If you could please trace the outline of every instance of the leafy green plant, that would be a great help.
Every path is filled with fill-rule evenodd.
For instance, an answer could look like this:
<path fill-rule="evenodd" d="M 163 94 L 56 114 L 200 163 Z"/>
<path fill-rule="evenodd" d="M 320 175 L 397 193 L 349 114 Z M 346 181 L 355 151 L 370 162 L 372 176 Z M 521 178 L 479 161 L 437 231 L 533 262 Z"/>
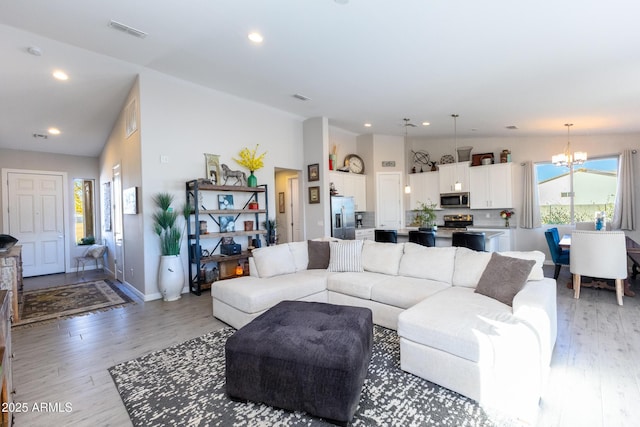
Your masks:
<path fill-rule="evenodd" d="M 163 256 L 168 255 L 179 255 L 181 249 L 182 237 L 184 233 L 184 224 L 181 230 L 177 223 L 179 216 L 178 212 L 174 211 L 171 207 L 174 197 L 173 195 L 165 192 L 154 195 L 153 200 L 159 210 L 153 214 L 153 225 L 155 233 L 159 236 L 161 245 L 161 253 Z M 185 204 L 182 209 L 182 213 L 186 226 L 186 221 L 188 221 L 191 210 L 189 205 Z"/>
<path fill-rule="evenodd" d="M 429 203 L 419 202 L 418 203 L 419 208 L 414 210 L 415 213 L 414 222 L 416 224 L 420 227 L 432 227 L 435 223 L 436 218 L 435 209 L 437 205 L 429 200 Z"/>

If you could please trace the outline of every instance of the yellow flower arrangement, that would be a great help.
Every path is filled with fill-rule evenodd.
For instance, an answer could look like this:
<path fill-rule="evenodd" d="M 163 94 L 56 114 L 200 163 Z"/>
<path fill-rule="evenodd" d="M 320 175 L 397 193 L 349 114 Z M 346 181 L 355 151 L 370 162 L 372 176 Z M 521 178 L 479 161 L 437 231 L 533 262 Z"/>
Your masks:
<path fill-rule="evenodd" d="M 257 144 L 255 148 L 251 150 L 246 147 L 241 150 L 239 155 L 240 159 L 233 158 L 236 162 L 242 166 L 247 168 L 251 172 L 261 169 L 264 165 L 264 158 L 267 152 L 265 152 L 260 155 L 256 154 L 259 144 Z"/>

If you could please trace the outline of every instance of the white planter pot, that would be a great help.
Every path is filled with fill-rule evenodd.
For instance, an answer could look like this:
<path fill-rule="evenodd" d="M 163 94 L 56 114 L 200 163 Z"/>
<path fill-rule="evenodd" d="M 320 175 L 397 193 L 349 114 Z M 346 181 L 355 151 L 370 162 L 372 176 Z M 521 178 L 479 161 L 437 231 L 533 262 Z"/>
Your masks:
<path fill-rule="evenodd" d="M 174 301 L 181 298 L 181 294 L 184 284 L 184 271 L 181 259 L 179 255 L 168 255 L 166 256 L 161 256 L 158 274 L 158 287 L 163 297 L 163 301 Z"/>

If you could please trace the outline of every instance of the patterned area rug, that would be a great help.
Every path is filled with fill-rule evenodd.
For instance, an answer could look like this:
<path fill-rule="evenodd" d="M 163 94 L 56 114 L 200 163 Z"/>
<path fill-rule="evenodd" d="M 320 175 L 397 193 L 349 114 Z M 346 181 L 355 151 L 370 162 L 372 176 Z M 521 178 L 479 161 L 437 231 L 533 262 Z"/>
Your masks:
<path fill-rule="evenodd" d="M 225 369 L 224 342 L 236 330 L 225 328 L 177 345 L 115 366 L 109 369 L 134 426 L 331 426 L 325 421 L 302 412 L 290 412 L 260 404 L 232 401 L 225 395 Z M 517 422 L 486 411 L 473 401 L 447 389 L 402 371 L 399 366 L 399 341 L 395 331 L 375 326 L 373 355 L 357 411 L 351 426 L 518 426 Z"/>
<path fill-rule="evenodd" d="M 134 301 L 118 289 L 116 285 L 107 280 L 99 280 L 97 281 L 87 282 L 24 292 L 20 320 L 18 326 L 86 314 L 90 312 L 99 311 L 120 307 Z"/>

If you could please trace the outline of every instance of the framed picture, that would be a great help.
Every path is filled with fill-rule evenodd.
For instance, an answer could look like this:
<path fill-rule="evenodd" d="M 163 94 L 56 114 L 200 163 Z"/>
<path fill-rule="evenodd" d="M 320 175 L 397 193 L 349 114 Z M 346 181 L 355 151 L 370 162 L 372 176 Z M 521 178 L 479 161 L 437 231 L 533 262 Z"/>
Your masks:
<path fill-rule="evenodd" d="M 320 203 L 320 188 L 319 186 L 315 186 L 313 187 L 309 187 L 309 203 L 312 204 L 316 204 Z"/>
<path fill-rule="evenodd" d="M 134 215 L 138 213 L 137 206 L 137 187 L 131 187 L 123 190 L 123 214 Z"/>
<path fill-rule="evenodd" d="M 310 182 L 313 181 L 318 181 L 320 180 L 319 173 L 319 165 L 317 162 L 316 164 L 312 164 L 308 165 L 308 179 Z"/>
<path fill-rule="evenodd" d="M 218 201 L 219 209 L 222 210 L 230 210 L 234 209 L 234 202 L 233 195 L 222 194 L 218 194 Z"/>
<path fill-rule="evenodd" d="M 206 179 L 210 180 L 212 184 L 217 185 L 221 185 L 221 176 L 219 155 L 204 153 L 206 162 Z"/>
<path fill-rule="evenodd" d="M 278 199 L 279 205 L 279 213 L 285 213 L 285 193 L 283 192 L 279 192 L 279 201 Z"/>
<path fill-rule="evenodd" d="M 219 219 L 220 232 L 231 232 L 235 231 L 235 220 L 234 216 L 220 216 Z"/>
<path fill-rule="evenodd" d="M 111 203 L 111 182 L 107 182 L 103 184 L 103 227 L 105 231 L 111 231 L 112 228 L 111 223 L 111 212 L 112 208 Z"/>

